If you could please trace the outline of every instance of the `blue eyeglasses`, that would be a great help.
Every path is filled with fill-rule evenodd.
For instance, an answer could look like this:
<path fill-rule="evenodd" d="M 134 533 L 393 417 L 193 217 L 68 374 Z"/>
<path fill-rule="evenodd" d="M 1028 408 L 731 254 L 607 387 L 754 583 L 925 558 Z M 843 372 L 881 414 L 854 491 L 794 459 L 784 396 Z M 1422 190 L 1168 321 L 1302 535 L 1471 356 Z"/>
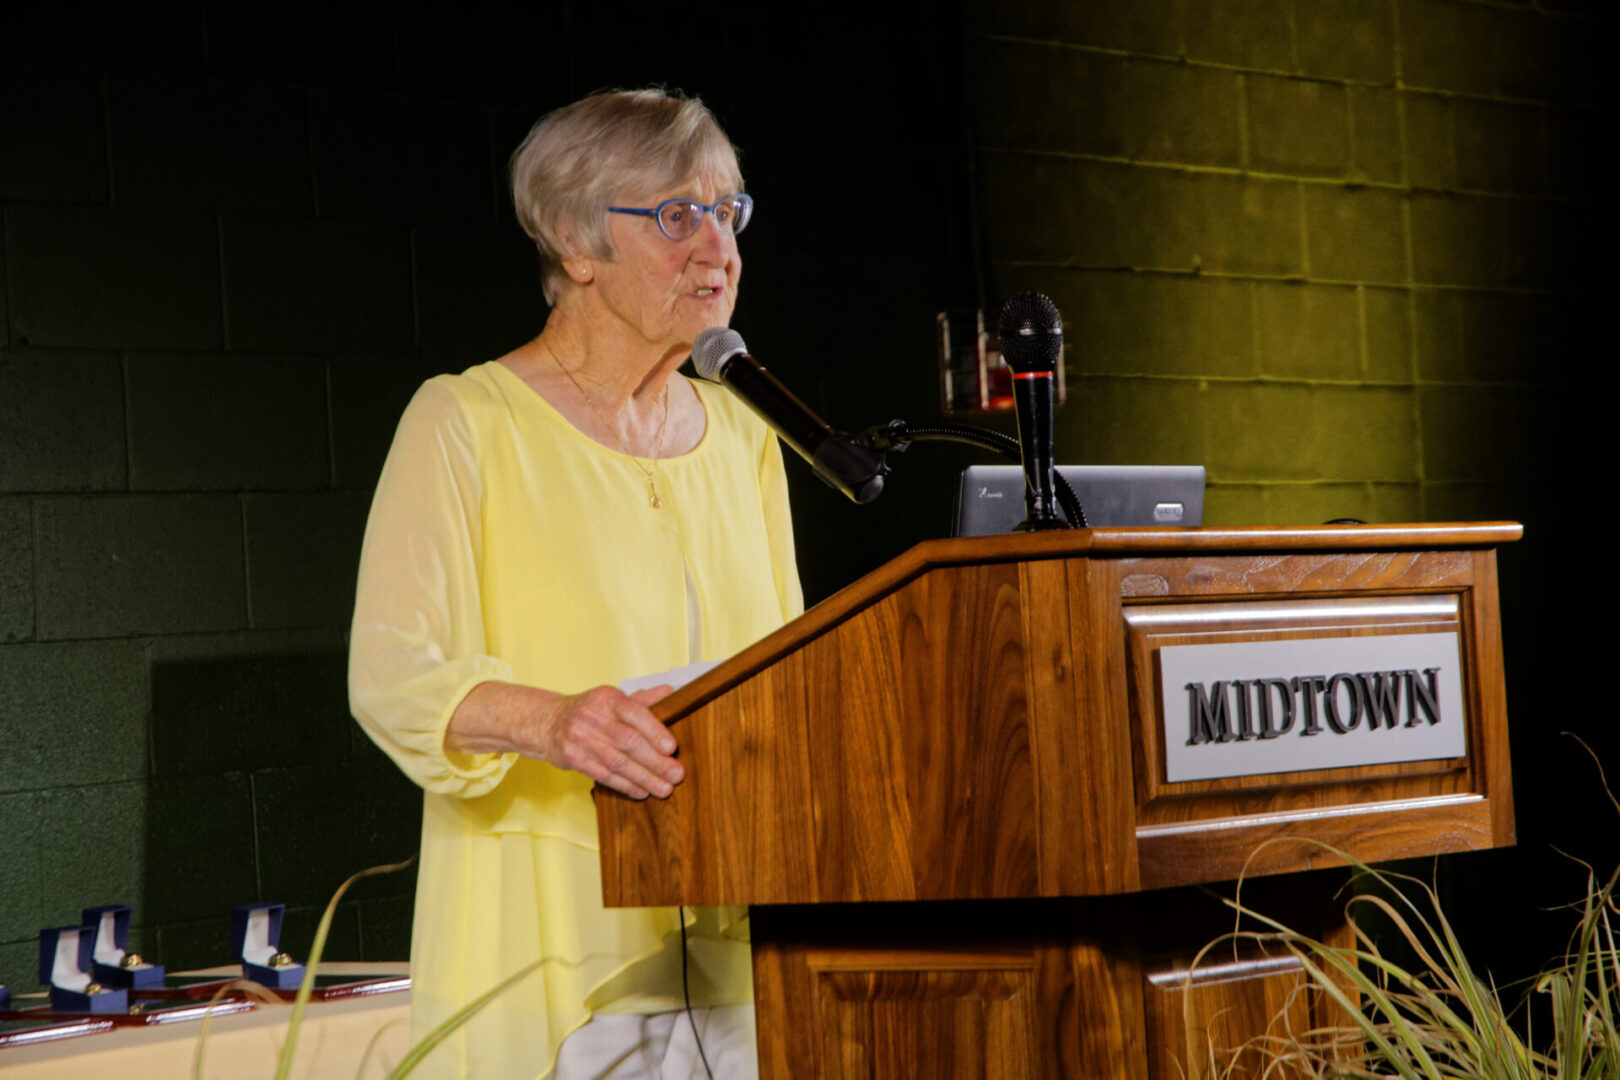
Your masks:
<path fill-rule="evenodd" d="M 705 214 L 712 213 L 721 230 L 735 235 L 743 231 L 751 217 L 753 201 L 750 195 L 740 193 L 721 198 L 714 205 L 705 205 L 688 198 L 671 198 L 650 209 L 609 206 L 609 212 L 654 217 L 665 236 L 676 241 L 687 239 L 700 229 Z"/>

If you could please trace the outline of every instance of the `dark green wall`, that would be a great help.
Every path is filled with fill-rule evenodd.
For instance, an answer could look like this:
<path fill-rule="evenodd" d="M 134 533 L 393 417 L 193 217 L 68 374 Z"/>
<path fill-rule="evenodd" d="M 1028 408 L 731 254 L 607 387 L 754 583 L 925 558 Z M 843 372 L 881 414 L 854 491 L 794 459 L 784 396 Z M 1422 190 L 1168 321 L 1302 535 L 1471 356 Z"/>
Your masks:
<path fill-rule="evenodd" d="M 218 961 L 231 903 L 286 900 L 295 952 L 344 875 L 414 849 L 418 798 L 345 719 L 343 639 L 364 506 L 400 407 L 422 377 L 489 359 L 535 333 L 545 317 L 529 253 L 501 196 L 501 163 L 534 117 L 595 87 L 662 82 L 704 95 L 738 143 L 760 213 L 742 245 L 747 269 L 736 324 L 764 360 L 837 425 L 938 415 L 933 313 L 1031 287 L 1050 292 L 1068 316 L 1070 399 L 1058 418 L 1063 461 L 1206 462 L 1211 473 L 1209 520 L 1226 523 L 1520 517 L 1533 528 L 1504 567 L 1521 825 L 1543 849 L 1580 783 L 1552 732 L 1586 715 L 1575 680 L 1541 691 L 1526 675 L 1557 662 L 1544 631 L 1565 619 L 1544 571 L 1586 536 L 1556 511 L 1582 489 L 1543 480 L 1545 464 L 1596 452 L 1597 406 L 1579 365 L 1605 246 L 1589 235 L 1600 197 L 1587 152 L 1606 130 L 1588 17 L 1555 6 L 1433 0 L 1155 0 L 1132 4 L 970 3 L 929 20 L 831 18 L 823 6 L 697 21 L 686 49 L 636 30 L 668 5 L 555 4 L 492 24 L 443 12 L 417 19 L 382 5 L 248 18 L 216 3 L 165 6 L 92 22 L 66 13 L 7 14 L 0 51 L 0 982 L 31 984 L 35 933 L 99 902 L 136 903 L 140 949 L 173 967 Z M 967 455 L 917 447 L 873 507 L 853 508 L 791 463 L 803 577 L 813 600 L 947 525 L 954 475 Z M 369 885 L 344 909 L 331 946 L 339 956 L 402 957 L 409 937 L 410 883 L 403 878 Z M 1468 865 L 1523 878 L 1541 866 L 1510 855 Z"/>

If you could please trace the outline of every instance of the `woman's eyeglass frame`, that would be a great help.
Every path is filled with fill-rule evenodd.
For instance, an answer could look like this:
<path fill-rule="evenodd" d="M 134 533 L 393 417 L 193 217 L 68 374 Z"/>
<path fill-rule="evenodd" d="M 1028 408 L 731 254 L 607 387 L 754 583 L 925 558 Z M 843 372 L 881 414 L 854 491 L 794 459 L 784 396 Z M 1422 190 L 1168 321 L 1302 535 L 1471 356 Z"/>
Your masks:
<path fill-rule="evenodd" d="M 704 205 L 692 199 L 679 197 L 665 200 L 653 208 L 640 208 L 609 206 L 608 212 L 653 217 L 662 233 L 671 240 L 682 241 L 694 235 L 701 229 L 705 217 L 730 203 L 737 203 L 738 209 L 729 222 L 715 217 L 722 230 L 737 236 L 743 230 L 751 219 L 753 204 L 752 197 L 744 193 L 735 193 L 721 198 L 711 205 Z M 665 211 L 672 206 L 687 208 L 693 212 L 689 219 L 691 223 L 686 232 L 680 236 L 672 233 L 664 218 Z"/>

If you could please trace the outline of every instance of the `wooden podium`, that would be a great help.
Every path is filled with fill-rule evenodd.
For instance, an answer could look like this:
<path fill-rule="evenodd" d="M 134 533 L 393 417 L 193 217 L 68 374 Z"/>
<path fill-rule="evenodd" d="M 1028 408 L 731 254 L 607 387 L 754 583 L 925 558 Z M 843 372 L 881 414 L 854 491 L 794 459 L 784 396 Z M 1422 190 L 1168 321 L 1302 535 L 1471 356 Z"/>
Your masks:
<path fill-rule="evenodd" d="M 1508 845 L 1514 836 L 1494 547 L 1520 537 L 1518 524 L 1200 529 L 1098 529 L 931 541 L 907 552 L 666 699 L 658 709 L 677 731 L 688 777 L 669 800 L 638 802 L 597 791 L 605 903 L 611 906 L 750 904 L 762 1078 L 1193 1076 L 1209 1059 L 1186 1062 L 1188 1044 L 1237 1045 L 1287 1002 L 1309 1023 L 1309 999 L 1287 994 L 1303 977 L 1288 959 L 1221 951 L 1187 972 L 1196 950 L 1233 923 L 1200 885 L 1260 875 L 1245 899 L 1303 930 L 1343 941 L 1341 873 L 1304 873 L 1336 862 L 1314 839 L 1372 861 Z M 1185 645 L 1390 639 L 1454 641 L 1463 703 L 1466 749 L 1454 757 L 1169 781 L 1164 716 L 1182 690 L 1160 687 L 1165 650 Z M 1391 744 L 1439 720 L 1419 714 L 1410 678 L 1400 730 L 1324 728 L 1310 746 Z M 1247 708 L 1221 731 L 1239 751 L 1256 726 Z M 1334 709 L 1360 708 L 1349 675 Z"/>

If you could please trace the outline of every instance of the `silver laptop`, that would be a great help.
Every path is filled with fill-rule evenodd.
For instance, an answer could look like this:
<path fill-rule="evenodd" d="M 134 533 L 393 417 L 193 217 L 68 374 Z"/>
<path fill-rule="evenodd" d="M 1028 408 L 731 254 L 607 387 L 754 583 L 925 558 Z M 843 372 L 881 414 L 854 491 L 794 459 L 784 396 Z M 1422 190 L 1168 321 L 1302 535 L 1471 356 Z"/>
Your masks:
<path fill-rule="evenodd" d="M 1206 473 L 1203 466 L 1057 466 L 1076 494 L 1091 526 L 1197 526 L 1201 524 Z M 957 500 L 954 534 L 962 537 L 1012 532 L 1026 516 L 1022 467 L 1011 465 L 970 466 L 963 472 Z"/>

